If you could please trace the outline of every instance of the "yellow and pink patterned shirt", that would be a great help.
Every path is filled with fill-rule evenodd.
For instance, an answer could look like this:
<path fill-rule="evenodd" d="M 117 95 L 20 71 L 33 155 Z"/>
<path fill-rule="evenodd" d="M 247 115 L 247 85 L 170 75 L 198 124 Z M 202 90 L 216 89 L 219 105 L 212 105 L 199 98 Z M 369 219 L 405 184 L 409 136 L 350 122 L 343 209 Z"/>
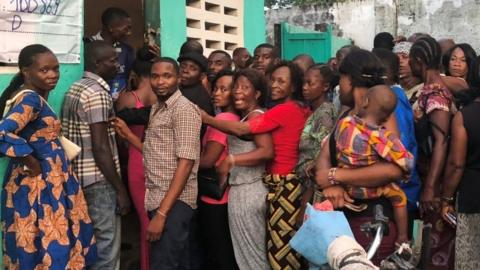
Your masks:
<path fill-rule="evenodd" d="M 404 146 L 398 137 L 384 128 L 367 123 L 357 116 L 347 116 L 339 121 L 334 135 L 336 140 L 337 153 L 337 157 L 340 167 L 351 168 L 368 166 L 383 160 L 396 164 L 404 171 L 405 179 L 408 179 L 408 174 L 414 165 L 414 157 Z"/>

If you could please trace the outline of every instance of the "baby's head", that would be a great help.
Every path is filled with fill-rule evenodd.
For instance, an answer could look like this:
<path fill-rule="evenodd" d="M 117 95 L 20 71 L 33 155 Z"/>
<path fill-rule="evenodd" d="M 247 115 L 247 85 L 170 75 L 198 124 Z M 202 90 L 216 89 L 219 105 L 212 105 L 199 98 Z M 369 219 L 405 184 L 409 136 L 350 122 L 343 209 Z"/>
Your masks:
<path fill-rule="evenodd" d="M 363 102 L 362 111 L 363 116 L 374 120 L 377 125 L 381 125 L 385 123 L 394 110 L 396 106 L 397 102 L 397 98 L 394 92 L 386 85 L 378 85 L 368 89 Z"/>

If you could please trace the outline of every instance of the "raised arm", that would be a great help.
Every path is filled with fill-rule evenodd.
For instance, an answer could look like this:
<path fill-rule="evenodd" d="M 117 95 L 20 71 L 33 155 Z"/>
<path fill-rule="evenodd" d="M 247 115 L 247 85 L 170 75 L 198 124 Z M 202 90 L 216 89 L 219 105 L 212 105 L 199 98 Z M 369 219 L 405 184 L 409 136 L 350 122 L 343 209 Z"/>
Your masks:
<path fill-rule="evenodd" d="M 135 135 L 129 128 L 123 120 L 117 117 L 113 120 L 113 122 L 116 131 L 119 136 L 126 140 L 132 145 L 140 151 L 143 151 L 143 143 L 140 138 Z"/>
<path fill-rule="evenodd" d="M 217 171 L 220 175 L 226 175 L 230 170 L 232 166 L 256 166 L 264 163 L 271 160 L 274 156 L 273 143 L 272 139 L 271 134 L 267 133 L 253 135 L 253 139 L 256 145 L 256 149 L 252 150 L 253 151 L 232 155 L 227 158 L 218 166 Z M 255 114 L 250 115 L 252 118 L 256 116 Z"/>
<path fill-rule="evenodd" d="M 209 125 L 225 133 L 237 136 L 241 136 L 245 135 L 250 134 L 250 131 L 248 123 L 244 122 L 240 122 L 223 120 L 219 120 L 205 112 L 206 111 L 201 110 L 201 112 L 202 122 L 207 125 Z"/>
<path fill-rule="evenodd" d="M 441 78 L 443 79 L 442 80 L 445 84 L 449 91 L 455 95 L 463 90 L 468 89 L 469 87 L 468 83 L 463 79 L 461 78 L 450 76 L 445 76 Z"/>

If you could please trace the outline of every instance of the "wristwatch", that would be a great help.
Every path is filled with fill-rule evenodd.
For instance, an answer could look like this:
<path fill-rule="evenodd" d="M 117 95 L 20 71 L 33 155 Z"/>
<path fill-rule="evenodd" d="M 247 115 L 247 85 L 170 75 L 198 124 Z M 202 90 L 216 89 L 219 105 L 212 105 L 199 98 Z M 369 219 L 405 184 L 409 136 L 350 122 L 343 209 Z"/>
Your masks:
<path fill-rule="evenodd" d="M 336 173 L 338 168 L 337 167 L 334 167 L 330 168 L 330 169 L 328 173 L 328 180 L 331 185 L 338 185 L 339 183 L 336 179 Z"/>

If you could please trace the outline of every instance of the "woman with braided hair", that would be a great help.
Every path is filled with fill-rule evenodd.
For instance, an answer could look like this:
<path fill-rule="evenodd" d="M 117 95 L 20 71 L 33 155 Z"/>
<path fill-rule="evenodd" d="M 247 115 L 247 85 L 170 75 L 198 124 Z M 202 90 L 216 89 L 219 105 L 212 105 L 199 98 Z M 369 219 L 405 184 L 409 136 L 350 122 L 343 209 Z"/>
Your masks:
<path fill-rule="evenodd" d="M 413 108 L 414 112 L 416 137 L 419 148 L 417 167 L 423 186 L 420 198 L 420 212 L 425 222 L 433 224 L 431 235 L 432 239 L 437 240 L 432 244 L 431 257 L 426 269 L 453 269 L 453 242 L 455 235 L 454 229 L 443 222 L 440 216 L 440 198 L 441 178 L 443 173 L 449 141 L 449 134 L 451 119 L 456 110 L 452 96 L 440 74 L 441 49 L 436 40 L 431 37 L 422 37 L 413 44 L 410 53 L 410 64 L 412 73 L 423 81 L 424 85 Z"/>

